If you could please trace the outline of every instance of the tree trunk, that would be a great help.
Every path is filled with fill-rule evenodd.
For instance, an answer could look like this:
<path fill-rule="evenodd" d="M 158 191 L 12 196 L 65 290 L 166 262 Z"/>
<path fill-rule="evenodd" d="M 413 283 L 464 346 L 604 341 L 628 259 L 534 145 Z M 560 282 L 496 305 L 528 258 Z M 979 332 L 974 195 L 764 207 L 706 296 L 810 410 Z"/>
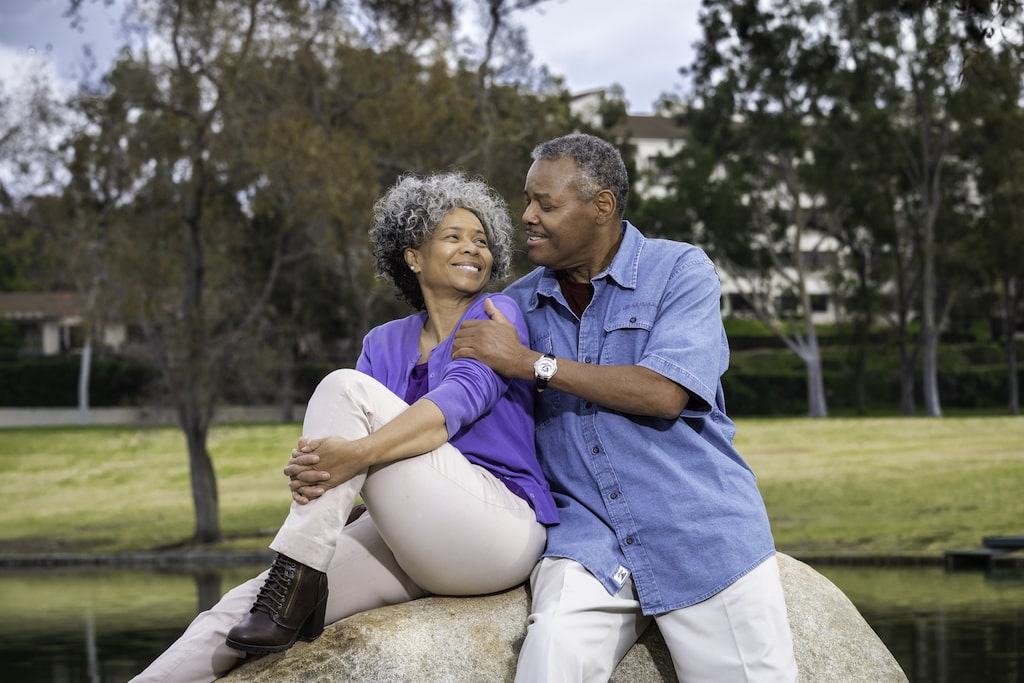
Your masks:
<path fill-rule="evenodd" d="M 853 351 L 853 396 L 855 412 L 858 416 L 865 416 L 867 413 L 866 388 L 866 349 L 864 345 L 866 343 L 866 339 L 856 342 L 857 346 Z"/>
<path fill-rule="evenodd" d="M 97 286 L 94 284 L 89 293 L 85 324 L 86 331 L 80 364 L 78 391 L 78 402 L 79 424 L 86 425 L 90 423 L 89 407 L 89 392 L 91 365 L 91 353 L 92 347 L 91 342 L 93 334 L 93 313 L 96 307 Z"/>
<path fill-rule="evenodd" d="M 279 396 L 282 422 L 289 423 L 294 421 L 295 393 L 296 393 L 295 380 L 296 365 L 295 360 L 295 348 L 294 344 L 289 344 L 285 356 L 281 373 L 281 382 L 279 390 Z"/>
<path fill-rule="evenodd" d="M 815 357 L 806 359 L 808 400 L 808 417 L 827 417 L 828 413 L 820 355 L 815 353 Z"/>
<path fill-rule="evenodd" d="M 853 380 L 852 385 L 855 413 L 859 416 L 867 415 L 867 356 L 871 333 L 871 322 L 874 314 L 866 303 L 854 316 L 851 331 L 849 355 L 853 372 Z M 867 286 L 861 286 L 859 299 L 862 303 L 869 301 L 870 297 L 866 292 Z M 860 283 L 865 283 L 867 279 L 863 273 L 863 269 L 857 269 L 861 271 L 859 277 Z"/>
<path fill-rule="evenodd" d="M 1008 393 L 1008 413 L 1011 415 L 1018 415 L 1020 406 L 1019 399 L 1018 364 L 1016 354 L 1015 342 L 1013 334 L 1008 336 L 1007 351 Z"/>
<path fill-rule="evenodd" d="M 911 353 L 907 346 L 905 330 L 901 328 L 900 335 L 900 395 L 901 415 L 909 417 L 916 414 L 915 391 L 915 380 L 916 374 L 915 369 L 916 353 Z"/>
<path fill-rule="evenodd" d="M 924 297 L 921 326 L 921 340 L 924 352 L 921 367 L 921 387 L 925 402 L 925 415 L 932 418 L 942 417 L 942 406 L 939 400 L 939 332 L 935 322 L 935 296 L 934 273 L 930 276 L 933 282 L 929 282 L 930 277 L 929 272 L 933 268 L 926 264 L 925 269 Z"/>
<path fill-rule="evenodd" d="M 804 332 L 806 340 L 804 346 L 804 351 L 801 355 L 804 361 L 807 372 L 808 417 L 828 417 L 828 412 L 820 350 L 815 327 L 813 322 L 812 309 L 806 287 L 806 279 L 801 266 L 800 270 L 800 284 L 804 315 Z"/>
<path fill-rule="evenodd" d="M 195 515 L 193 542 L 198 544 L 215 543 L 223 539 L 219 524 L 217 482 L 212 460 L 207 449 L 208 422 L 200 413 L 194 395 L 184 399 L 185 403 L 181 409 L 180 422 L 187 441 L 190 467 L 190 477 Z"/>
<path fill-rule="evenodd" d="M 940 417 L 942 413 L 940 401 L 938 381 L 938 341 L 939 333 L 935 310 L 936 289 L 935 260 L 934 250 L 935 214 L 938 209 L 933 203 L 925 220 L 923 240 L 922 327 L 921 332 L 923 349 L 922 372 L 922 390 L 926 415 L 932 417 Z"/>
<path fill-rule="evenodd" d="M 194 580 L 196 588 L 197 602 L 197 613 L 209 610 L 217 603 L 223 594 L 222 587 L 222 575 L 221 571 L 215 570 L 206 570 L 194 574 Z"/>
<path fill-rule="evenodd" d="M 827 417 L 828 413 L 820 351 L 816 334 L 808 316 L 806 327 L 807 338 L 800 355 L 805 364 L 807 381 L 808 417 Z"/>
<path fill-rule="evenodd" d="M 1008 388 L 1008 411 L 1010 415 L 1019 415 L 1019 395 L 1018 366 L 1015 337 L 1018 320 L 1017 312 L 1018 302 L 1016 277 L 1004 280 L 1003 287 L 1003 295 L 1005 346 Z"/>
<path fill-rule="evenodd" d="M 940 401 L 938 382 L 938 362 L 937 358 L 938 346 L 938 331 L 932 327 L 928 329 L 922 329 L 923 354 L 922 371 L 922 390 L 925 407 L 925 414 L 930 417 L 941 417 L 942 413 Z"/>
<path fill-rule="evenodd" d="M 84 344 L 80 361 L 80 365 L 78 389 L 78 404 L 79 424 L 86 425 L 90 423 L 89 404 L 89 390 L 91 363 L 91 334 L 87 334 Z"/>
<path fill-rule="evenodd" d="M 907 248 L 903 240 L 898 239 L 893 249 L 896 274 L 896 330 L 900 361 L 899 389 L 901 414 L 907 417 L 916 415 L 915 390 L 915 367 L 918 347 L 911 349 L 908 331 L 912 294 L 915 288 L 910 274 L 911 270 L 909 259 L 903 255 Z M 903 221 L 897 220 L 896 224 L 906 231 Z"/>

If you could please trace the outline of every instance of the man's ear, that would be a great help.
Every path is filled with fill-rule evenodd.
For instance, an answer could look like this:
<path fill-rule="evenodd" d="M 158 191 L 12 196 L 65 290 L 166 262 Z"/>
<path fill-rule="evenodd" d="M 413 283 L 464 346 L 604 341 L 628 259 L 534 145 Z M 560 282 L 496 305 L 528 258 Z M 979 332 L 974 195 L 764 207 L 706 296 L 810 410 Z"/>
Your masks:
<path fill-rule="evenodd" d="M 597 214 L 598 222 L 603 223 L 610 219 L 615 217 L 616 213 L 616 200 L 614 195 L 610 190 L 604 189 L 598 193 L 594 199 L 594 203 L 597 210 Z"/>

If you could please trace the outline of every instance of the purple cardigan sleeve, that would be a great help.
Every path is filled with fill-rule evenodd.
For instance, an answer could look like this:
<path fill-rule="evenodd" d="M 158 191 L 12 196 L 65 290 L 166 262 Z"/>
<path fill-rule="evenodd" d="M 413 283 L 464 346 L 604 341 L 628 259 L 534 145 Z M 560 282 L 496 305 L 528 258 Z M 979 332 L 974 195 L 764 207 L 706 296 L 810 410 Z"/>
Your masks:
<path fill-rule="evenodd" d="M 438 363 L 444 365 L 441 371 L 441 381 L 424 396 L 436 404 L 445 416 L 449 438 L 453 437 L 460 430 L 491 410 L 508 388 L 509 382 L 481 362 L 471 359 L 451 359 L 453 340 L 450 336 L 445 342 L 436 349 L 430 359 L 431 372 L 434 372 L 435 356 Z M 517 306 L 504 295 L 490 295 L 491 299 L 516 328 L 520 338 L 524 343 L 527 338 L 525 322 Z M 488 319 L 483 307 L 483 297 L 470 306 L 462 319 Z"/>

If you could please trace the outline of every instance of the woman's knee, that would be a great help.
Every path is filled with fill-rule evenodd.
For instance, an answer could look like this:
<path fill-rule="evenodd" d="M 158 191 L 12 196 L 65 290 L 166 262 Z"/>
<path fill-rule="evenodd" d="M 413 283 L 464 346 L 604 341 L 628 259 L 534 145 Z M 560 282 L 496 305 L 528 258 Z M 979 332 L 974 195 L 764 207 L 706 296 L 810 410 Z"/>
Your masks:
<path fill-rule="evenodd" d="M 360 405 L 368 404 L 369 397 L 377 395 L 374 391 L 374 385 L 384 394 L 390 393 L 373 378 L 357 370 L 345 368 L 332 371 L 321 380 L 314 391 L 308 403 L 307 410 L 312 408 L 318 416 L 323 409 L 332 410 L 337 406 Z"/>
<path fill-rule="evenodd" d="M 342 368 L 334 370 L 326 375 L 318 384 L 314 392 L 314 396 L 318 393 L 326 392 L 335 395 L 342 393 L 355 384 L 369 378 L 368 376 L 354 369 L 348 368 Z"/>

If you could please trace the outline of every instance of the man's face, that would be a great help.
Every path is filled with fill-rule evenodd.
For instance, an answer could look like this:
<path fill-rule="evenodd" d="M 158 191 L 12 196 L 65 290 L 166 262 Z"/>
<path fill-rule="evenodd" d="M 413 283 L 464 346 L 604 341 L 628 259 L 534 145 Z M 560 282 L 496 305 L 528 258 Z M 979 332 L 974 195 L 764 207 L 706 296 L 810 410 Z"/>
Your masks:
<path fill-rule="evenodd" d="M 532 264 L 568 271 L 590 268 L 605 257 L 606 245 L 599 245 L 594 238 L 597 209 L 594 201 L 580 201 L 574 179 L 578 171 L 575 162 L 566 157 L 554 160 L 536 160 L 527 174 L 524 192 L 527 205 L 522 217 L 527 235 L 526 248 L 528 258 Z"/>

